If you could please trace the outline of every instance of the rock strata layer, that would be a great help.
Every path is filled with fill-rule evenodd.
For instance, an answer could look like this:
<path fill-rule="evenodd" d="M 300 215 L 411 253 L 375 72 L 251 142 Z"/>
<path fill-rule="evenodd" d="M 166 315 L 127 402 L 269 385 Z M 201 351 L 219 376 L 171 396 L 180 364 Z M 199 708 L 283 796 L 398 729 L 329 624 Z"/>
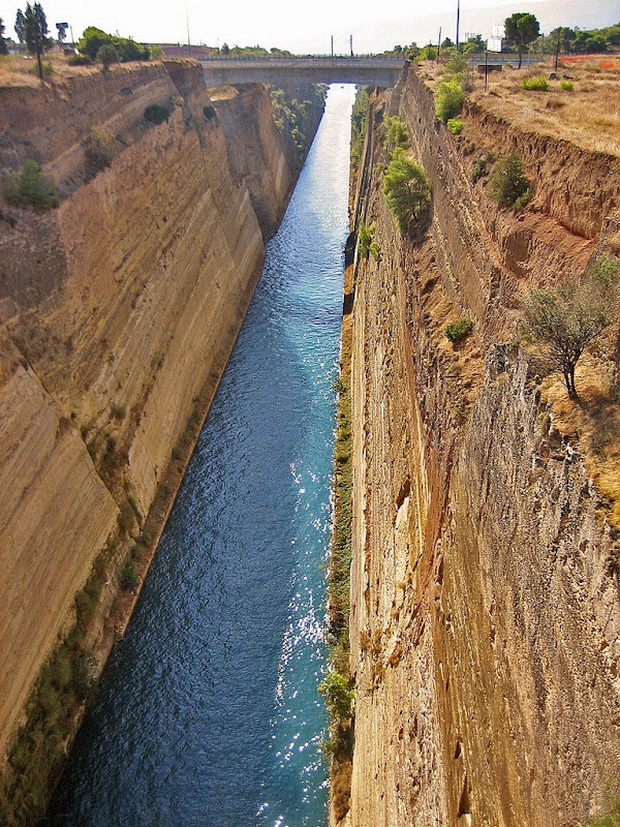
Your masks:
<path fill-rule="evenodd" d="M 577 438 L 564 435 L 554 424 L 551 408 L 543 400 L 527 356 L 508 344 L 524 288 L 580 273 L 598 248 L 619 202 L 620 164 L 617 158 L 598 156 L 493 120 L 478 107 L 466 111 L 463 137 L 457 138 L 435 120 L 432 95 L 412 69 L 393 91 L 372 97 L 356 202 L 356 223 L 374 224 L 379 256 L 357 261 L 353 319 L 353 556 L 351 594 L 351 665 L 355 678 L 355 737 L 351 807 L 346 823 L 354 827 L 478 825 L 537 827 L 586 825 L 604 803 L 606 784 L 615 780 L 620 756 L 620 603 L 618 598 L 617 533 L 607 522 L 608 506 L 589 477 Z M 414 238 L 403 240 L 383 199 L 383 114 L 399 115 L 409 131 L 413 155 L 424 165 L 433 189 L 432 221 Z M 517 149 L 536 185 L 536 197 L 524 214 L 500 211 L 470 174 L 476 157 L 491 148 L 499 154 Z M 464 317 L 474 320 L 473 334 L 456 348 L 444 336 L 445 325 Z"/>
<path fill-rule="evenodd" d="M 56 87 L 0 89 L 0 171 L 18 170 L 27 158 L 36 160 L 55 180 L 63 197 L 58 210 L 36 213 L 3 205 L 0 218 L 0 531 L 0 750 L 3 758 L 24 717 L 24 706 L 38 673 L 57 641 L 75 622 L 74 594 L 83 588 L 97 554 L 114 546 L 112 577 L 102 588 L 115 591 L 123 558 L 140 531 L 187 428 L 205 413 L 199 406 L 212 397 L 250 301 L 264 258 L 264 242 L 277 228 L 322 111 L 316 96 L 307 110 L 307 145 L 298 148 L 286 128 L 277 130 L 267 88 L 248 86 L 212 102 L 197 62 L 184 61 L 91 73 Z M 85 151 L 93 142 L 105 152 L 105 163 L 95 170 Z M 156 105 L 168 115 L 159 125 L 145 118 L 145 109 Z M 97 631 L 89 631 L 96 649 Z"/>

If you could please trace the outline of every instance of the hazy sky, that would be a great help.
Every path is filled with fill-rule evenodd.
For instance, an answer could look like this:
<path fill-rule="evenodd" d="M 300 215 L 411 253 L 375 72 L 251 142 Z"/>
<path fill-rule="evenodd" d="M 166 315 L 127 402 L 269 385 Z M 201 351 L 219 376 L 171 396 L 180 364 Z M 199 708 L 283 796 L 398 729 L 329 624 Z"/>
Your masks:
<path fill-rule="evenodd" d="M 389 3 L 373 0 L 265 0 L 261 3 L 252 0 L 222 1 L 188 0 L 172 3 L 158 0 L 41 0 L 51 32 L 55 33 L 55 22 L 69 22 L 76 38 L 90 25 L 144 42 L 187 42 L 187 20 L 192 43 L 275 46 L 297 52 L 328 53 L 330 48 L 330 35 L 335 35 L 335 52 L 348 53 L 349 35 L 353 34 L 355 52 L 381 51 L 398 43 L 405 45 L 414 41 L 421 45 L 437 38 L 439 26 L 443 27 L 442 37 L 448 36 L 454 39 L 457 0 L 393 0 Z M 544 33 L 559 25 L 587 28 L 607 26 L 620 21 L 620 0 L 474 0 L 461 0 L 461 39 L 466 32 L 478 33 L 487 38 L 493 24 L 499 24 L 514 11 L 532 11 L 538 18 Z M 17 8 L 25 8 L 25 2 L 15 3 L 4 1 L 0 6 L 0 13 L 6 24 L 6 34 L 11 36 Z"/>

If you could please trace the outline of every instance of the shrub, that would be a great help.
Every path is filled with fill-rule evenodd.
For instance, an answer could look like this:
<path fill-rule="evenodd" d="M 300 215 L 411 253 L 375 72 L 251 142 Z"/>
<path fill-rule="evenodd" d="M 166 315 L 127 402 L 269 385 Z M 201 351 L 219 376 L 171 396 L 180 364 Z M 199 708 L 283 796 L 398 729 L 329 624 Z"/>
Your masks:
<path fill-rule="evenodd" d="M 31 206 L 37 210 L 44 211 L 56 207 L 60 201 L 60 197 L 53 179 L 43 176 L 38 163 L 33 160 L 26 160 L 19 174 L 10 173 L 5 182 L 4 189 L 4 196 L 7 203 L 18 206 Z"/>
<path fill-rule="evenodd" d="M 380 261 L 381 257 L 381 248 L 378 242 L 373 240 L 370 245 L 369 250 L 371 257 L 376 261 Z"/>
<path fill-rule="evenodd" d="M 127 591 L 134 591 L 139 585 L 140 581 L 134 565 L 133 560 L 129 559 L 124 564 L 120 574 L 119 584 L 122 590 Z"/>
<path fill-rule="evenodd" d="M 449 131 L 453 134 L 457 135 L 461 133 L 465 124 L 463 121 L 452 118 L 447 121 L 447 127 Z"/>
<path fill-rule="evenodd" d="M 383 190 L 388 206 L 396 218 L 400 229 L 403 234 L 407 233 L 412 222 L 420 218 L 427 212 L 431 199 L 431 191 L 426 174 L 422 167 L 409 158 L 402 147 L 396 147 L 392 153 L 392 157 L 384 176 Z"/>
<path fill-rule="evenodd" d="M 444 332 L 449 341 L 455 344 L 462 342 L 470 333 L 473 328 L 473 322 L 471 318 L 463 318 L 458 321 L 447 325 Z"/>
<path fill-rule="evenodd" d="M 548 83 L 545 77 L 541 75 L 534 77 L 524 77 L 519 84 L 522 89 L 529 91 L 548 91 Z"/>
<path fill-rule="evenodd" d="M 114 136 L 110 133 L 92 129 L 90 133 L 83 142 L 85 159 L 85 164 L 87 172 L 94 174 L 110 166 L 112 159 L 112 152 L 115 142 Z"/>
<path fill-rule="evenodd" d="M 532 194 L 529 181 L 525 175 L 524 165 L 517 152 L 513 152 L 498 161 L 490 181 L 489 188 L 490 195 L 501 207 L 510 207 L 517 211 L 525 206 L 531 198 Z"/>
<path fill-rule="evenodd" d="M 453 118 L 460 112 L 464 102 L 465 97 L 463 89 L 459 81 L 455 78 L 448 81 L 443 81 L 438 84 L 435 100 L 435 110 L 437 118 L 444 123 Z"/>
<path fill-rule="evenodd" d="M 165 56 L 163 50 L 160 46 L 156 44 L 150 47 L 150 53 L 151 59 L 156 60 L 162 60 Z"/>
<path fill-rule="evenodd" d="M 364 259 L 368 258 L 375 231 L 375 225 L 371 224 L 367 226 L 361 223 L 358 234 L 358 249 L 360 257 Z"/>
<path fill-rule="evenodd" d="M 326 705 L 330 714 L 335 721 L 341 724 L 352 717 L 352 704 L 354 696 L 354 691 L 350 686 L 350 680 L 336 671 L 330 671 L 318 687 L 319 692 L 325 697 Z"/>
<path fill-rule="evenodd" d="M 384 145 L 393 147 L 397 146 L 408 147 L 409 141 L 407 130 L 402 121 L 396 116 L 385 115 L 384 117 L 385 133 Z"/>
<path fill-rule="evenodd" d="M 152 104 L 145 108 L 144 112 L 144 116 L 151 124 L 160 125 L 170 117 L 170 111 L 165 107 L 158 104 Z"/>
<path fill-rule="evenodd" d="M 574 87 L 574 85 L 572 81 L 568 80 L 561 80 L 560 83 L 560 88 L 565 91 L 573 91 Z"/>
<path fill-rule="evenodd" d="M 69 59 L 68 64 L 72 66 L 89 65 L 93 65 L 93 59 L 89 55 L 81 54 L 76 54 Z"/>

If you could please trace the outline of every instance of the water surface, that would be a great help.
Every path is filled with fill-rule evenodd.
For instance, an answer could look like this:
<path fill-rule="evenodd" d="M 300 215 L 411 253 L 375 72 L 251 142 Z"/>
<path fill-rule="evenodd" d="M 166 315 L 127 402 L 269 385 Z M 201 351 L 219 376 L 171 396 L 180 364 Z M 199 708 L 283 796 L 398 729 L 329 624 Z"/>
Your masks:
<path fill-rule="evenodd" d="M 326 822 L 327 776 L 320 745 L 327 718 L 317 688 L 324 671 L 325 571 L 331 519 L 330 482 L 335 406 L 333 386 L 338 358 L 342 297 L 343 250 L 348 230 L 347 205 L 350 124 L 354 87 L 332 86 L 326 112 L 280 230 L 269 244 L 264 272 L 181 489 L 125 639 L 116 647 L 105 673 L 97 704 L 88 716 L 52 805 L 52 823 L 87 827 L 318 827 Z"/>

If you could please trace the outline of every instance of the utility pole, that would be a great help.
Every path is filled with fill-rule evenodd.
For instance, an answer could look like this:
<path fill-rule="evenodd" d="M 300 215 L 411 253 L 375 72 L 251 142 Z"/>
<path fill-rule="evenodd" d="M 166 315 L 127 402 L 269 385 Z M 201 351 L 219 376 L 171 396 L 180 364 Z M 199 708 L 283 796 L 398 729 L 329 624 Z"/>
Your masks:
<path fill-rule="evenodd" d="M 331 56 L 333 59 L 334 55 L 334 37 L 335 36 L 331 35 Z"/>
<path fill-rule="evenodd" d="M 439 30 L 438 37 L 437 54 L 437 58 L 436 59 L 438 63 L 440 59 L 441 36 L 442 34 L 442 27 L 440 27 Z"/>
<path fill-rule="evenodd" d="M 350 56 L 352 57 L 354 56 L 353 45 L 353 36 L 351 33 L 350 38 Z"/>
<path fill-rule="evenodd" d="M 186 18 L 187 34 L 188 56 L 191 57 L 191 47 L 190 38 L 189 19 L 189 15 L 188 4 L 187 0 L 186 1 Z"/>
<path fill-rule="evenodd" d="M 458 53 L 459 40 L 459 36 L 460 14 L 460 0 L 457 0 L 457 5 L 456 28 L 456 50 Z"/>

